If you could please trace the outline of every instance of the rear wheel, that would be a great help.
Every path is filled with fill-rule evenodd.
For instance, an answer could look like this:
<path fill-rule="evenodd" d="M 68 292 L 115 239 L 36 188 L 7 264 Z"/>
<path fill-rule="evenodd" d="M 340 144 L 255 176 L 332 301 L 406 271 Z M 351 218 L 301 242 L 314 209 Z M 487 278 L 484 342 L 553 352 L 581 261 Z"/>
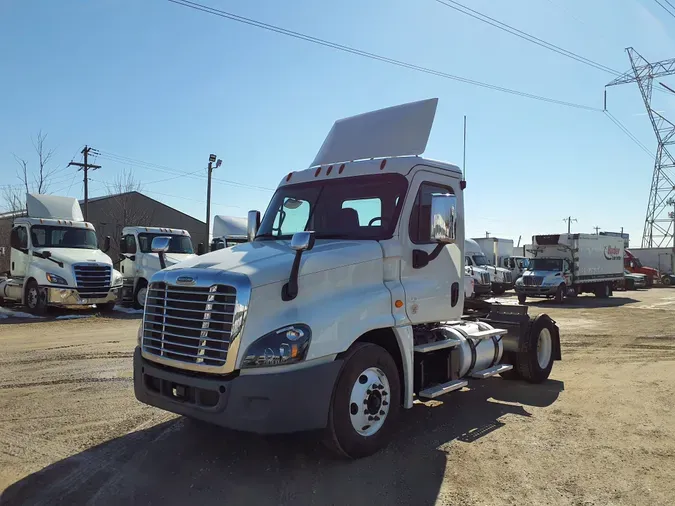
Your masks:
<path fill-rule="evenodd" d="M 536 318 L 526 339 L 521 353 L 516 354 L 516 360 L 514 366 L 517 370 L 518 375 L 525 380 L 531 383 L 540 383 L 544 381 L 549 377 L 553 364 L 553 348 L 554 342 L 553 338 L 555 331 L 555 323 L 546 315 L 542 314 Z"/>
<path fill-rule="evenodd" d="M 330 409 L 325 441 L 330 450 L 340 455 L 351 458 L 370 456 L 388 444 L 400 407 L 400 386 L 397 368 L 393 359 L 384 348 L 370 343 L 356 343 L 348 352 L 336 384 Z"/>
<path fill-rule="evenodd" d="M 596 297 L 603 298 L 609 298 L 611 294 L 611 289 L 608 283 L 604 283 L 596 287 L 595 292 Z"/>
<path fill-rule="evenodd" d="M 664 275 L 661 279 L 663 285 L 668 286 L 670 286 L 672 282 L 672 281 L 669 275 Z"/>
<path fill-rule="evenodd" d="M 47 311 L 47 294 L 45 289 L 39 287 L 36 281 L 31 279 L 27 284 L 25 290 L 25 303 L 30 313 L 37 315 L 44 315 Z"/>

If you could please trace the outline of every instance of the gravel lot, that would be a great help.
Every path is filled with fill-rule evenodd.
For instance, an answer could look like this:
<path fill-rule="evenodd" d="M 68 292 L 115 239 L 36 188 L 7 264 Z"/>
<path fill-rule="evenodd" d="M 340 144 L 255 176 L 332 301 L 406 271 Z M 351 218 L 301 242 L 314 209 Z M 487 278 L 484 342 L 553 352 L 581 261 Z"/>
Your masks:
<path fill-rule="evenodd" d="M 560 324 L 564 361 L 555 364 L 550 381 L 536 386 L 496 378 L 471 382 L 468 390 L 447 395 L 442 402 L 430 402 L 403 413 L 396 439 L 386 451 L 367 459 L 351 462 L 332 459 L 310 434 L 263 438 L 202 425 L 137 403 L 133 395 L 131 361 L 140 316 L 122 313 L 113 318 L 25 321 L 7 317 L 0 324 L 0 504 L 152 504 L 313 505 L 556 504 L 672 504 L 675 489 L 675 288 L 616 293 L 608 302 L 585 296 L 560 308 L 548 302 L 532 303 L 530 313 L 547 312 Z"/>

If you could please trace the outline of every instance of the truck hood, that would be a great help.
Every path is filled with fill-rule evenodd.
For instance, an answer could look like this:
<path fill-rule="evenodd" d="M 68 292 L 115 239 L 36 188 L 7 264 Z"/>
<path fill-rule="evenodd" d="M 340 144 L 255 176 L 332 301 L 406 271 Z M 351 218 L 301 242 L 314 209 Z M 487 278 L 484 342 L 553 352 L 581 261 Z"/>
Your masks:
<path fill-rule="evenodd" d="M 158 254 L 154 253 L 144 255 L 140 265 L 147 269 L 158 271 L 161 267 Z M 172 253 L 166 253 L 165 257 L 167 267 L 174 265 L 189 259 L 198 257 L 194 254 Z"/>
<path fill-rule="evenodd" d="M 70 264 L 94 262 L 110 265 L 112 266 L 111 258 L 106 254 L 100 250 L 96 250 L 76 248 L 36 248 L 35 251 L 40 252 L 49 251 L 51 254 L 53 259 L 63 262 L 65 264 Z"/>
<path fill-rule="evenodd" d="M 561 275 L 557 277 L 562 277 L 562 273 L 559 271 L 553 271 L 539 270 L 531 271 L 533 270 L 528 270 L 523 273 L 523 277 L 535 276 L 545 278 L 545 279 L 551 277 L 556 277 L 556 273 Z"/>
<path fill-rule="evenodd" d="M 290 247 L 290 241 L 254 241 L 219 250 L 184 261 L 179 264 L 169 267 L 165 270 L 177 270 L 185 268 L 201 268 L 235 272 L 246 275 L 250 280 L 252 287 L 260 286 L 287 280 L 289 277 L 295 253 Z M 300 277 L 305 275 L 375 260 L 382 258 L 383 254 L 379 243 L 375 241 L 325 240 L 317 240 L 313 249 L 303 253 L 299 273 Z"/>

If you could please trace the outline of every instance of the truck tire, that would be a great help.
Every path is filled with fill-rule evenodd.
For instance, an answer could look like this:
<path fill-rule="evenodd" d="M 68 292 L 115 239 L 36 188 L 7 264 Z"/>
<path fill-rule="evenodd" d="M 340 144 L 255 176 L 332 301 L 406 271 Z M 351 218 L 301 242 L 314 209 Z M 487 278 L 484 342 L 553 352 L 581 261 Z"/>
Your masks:
<path fill-rule="evenodd" d="M 553 349 L 554 322 L 547 315 L 543 314 L 535 318 L 525 342 L 523 346 L 522 352 L 516 354 L 516 358 L 514 367 L 521 378 L 531 383 L 540 383 L 548 379 L 553 365 L 554 350 Z"/>
<path fill-rule="evenodd" d="M 560 284 L 562 285 L 559 285 L 556 291 L 554 298 L 555 303 L 559 304 L 563 304 L 565 296 L 566 288 L 565 284 Z"/>
<path fill-rule="evenodd" d="M 661 281 L 664 286 L 670 286 L 671 284 L 671 279 L 669 275 L 664 275 L 663 277 L 662 275 Z"/>
<path fill-rule="evenodd" d="M 148 284 L 145 279 L 139 279 L 136 289 L 134 293 L 133 305 L 134 309 L 143 309 L 145 305 L 145 299 L 147 295 L 147 288 Z"/>
<path fill-rule="evenodd" d="M 603 283 L 599 285 L 598 285 L 595 290 L 595 296 L 599 298 L 609 298 L 611 294 L 611 289 L 608 283 Z"/>
<path fill-rule="evenodd" d="M 522 294 L 518 294 L 518 300 L 519 304 L 524 305 L 527 299 L 526 295 Z"/>
<path fill-rule="evenodd" d="M 504 294 L 506 290 L 501 286 L 497 285 L 499 286 L 493 286 L 492 289 L 493 294 L 498 295 L 498 296 Z"/>
<path fill-rule="evenodd" d="M 635 282 L 631 279 L 627 279 L 625 282 L 625 290 L 627 291 L 631 290 L 629 291 L 635 290 Z"/>
<path fill-rule="evenodd" d="M 45 290 L 40 288 L 34 279 L 30 279 L 26 285 L 25 292 L 25 303 L 29 312 L 35 315 L 41 316 L 47 313 L 47 302 L 46 297 L 47 295 Z"/>
<path fill-rule="evenodd" d="M 399 376 L 396 364 L 390 354 L 382 347 L 369 343 L 355 343 L 346 354 L 343 365 L 337 380 L 331 403 L 324 442 L 331 451 L 341 456 L 353 459 L 372 455 L 388 444 L 400 409 L 401 400 Z"/>

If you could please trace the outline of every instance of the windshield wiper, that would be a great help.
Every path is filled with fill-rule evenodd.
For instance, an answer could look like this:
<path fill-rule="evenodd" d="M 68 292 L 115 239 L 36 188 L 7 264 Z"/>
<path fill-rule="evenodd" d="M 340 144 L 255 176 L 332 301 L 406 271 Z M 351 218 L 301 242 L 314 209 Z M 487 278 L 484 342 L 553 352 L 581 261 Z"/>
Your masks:
<path fill-rule="evenodd" d="M 63 263 L 53 258 L 52 257 L 50 252 L 46 251 L 41 253 L 37 251 L 33 251 L 33 256 L 44 259 L 49 260 L 55 263 L 60 267 L 63 268 Z"/>

